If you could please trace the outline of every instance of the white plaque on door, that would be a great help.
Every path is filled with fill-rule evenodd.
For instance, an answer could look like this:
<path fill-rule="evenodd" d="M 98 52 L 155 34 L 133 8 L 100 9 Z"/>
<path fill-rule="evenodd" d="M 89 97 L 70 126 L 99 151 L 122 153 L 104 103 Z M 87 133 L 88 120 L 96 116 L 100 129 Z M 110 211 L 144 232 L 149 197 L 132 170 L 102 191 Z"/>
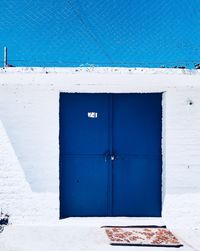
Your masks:
<path fill-rule="evenodd" d="M 98 115 L 97 112 L 88 112 L 88 117 L 91 118 L 97 118 Z"/>

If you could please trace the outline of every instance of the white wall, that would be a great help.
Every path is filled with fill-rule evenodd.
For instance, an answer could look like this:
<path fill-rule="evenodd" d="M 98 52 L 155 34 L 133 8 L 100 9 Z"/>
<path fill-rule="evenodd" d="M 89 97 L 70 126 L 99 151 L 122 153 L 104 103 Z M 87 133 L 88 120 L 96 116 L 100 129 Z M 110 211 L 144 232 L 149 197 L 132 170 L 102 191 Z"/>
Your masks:
<path fill-rule="evenodd" d="M 11 214 L 11 222 L 16 223 L 52 223 L 58 221 L 59 209 L 59 143 L 58 139 L 59 131 L 59 92 L 165 92 L 163 96 L 163 217 L 170 215 L 171 205 L 178 208 L 181 198 L 180 194 L 193 194 L 200 191 L 200 185 L 199 181 L 200 175 L 200 73 L 197 71 L 165 69 L 87 68 L 9 68 L 0 70 L 0 188 L 0 208 L 5 212 Z M 194 104 L 189 105 L 190 99 Z"/>

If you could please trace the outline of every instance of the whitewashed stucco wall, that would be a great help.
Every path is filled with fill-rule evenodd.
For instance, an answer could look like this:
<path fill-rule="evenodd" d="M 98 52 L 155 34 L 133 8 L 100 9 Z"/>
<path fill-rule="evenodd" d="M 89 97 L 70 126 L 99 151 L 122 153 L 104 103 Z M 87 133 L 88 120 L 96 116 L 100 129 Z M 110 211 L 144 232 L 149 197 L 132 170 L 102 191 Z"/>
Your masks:
<path fill-rule="evenodd" d="M 12 224 L 33 224 L 54 223 L 59 220 L 59 100 L 60 92 L 148 92 L 164 92 L 163 99 L 163 218 L 173 215 L 172 204 L 175 211 L 179 208 L 183 194 L 188 196 L 200 191 L 200 185 L 199 181 L 200 175 L 200 72 L 187 70 L 163 69 L 148 69 L 108 68 L 9 68 L 0 70 L 0 190 L 0 206 L 3 212 L 10 213 Z"/>

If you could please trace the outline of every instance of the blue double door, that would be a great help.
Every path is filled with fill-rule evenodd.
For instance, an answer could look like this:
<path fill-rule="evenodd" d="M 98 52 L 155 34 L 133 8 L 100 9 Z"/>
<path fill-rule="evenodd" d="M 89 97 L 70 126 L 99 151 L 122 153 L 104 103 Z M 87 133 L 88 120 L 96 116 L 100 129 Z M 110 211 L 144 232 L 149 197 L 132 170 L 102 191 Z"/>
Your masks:
<path fill-rule="evenodd" d="M 161 106 L 162 95 L 158 93 L 146 94 L 111 94 L 61 93 L 60 96 L 60 218 L 75 216 L 161 216 L 161 173 L 162 169 L 161 146 L 161 115 L 162 111 Z"/>

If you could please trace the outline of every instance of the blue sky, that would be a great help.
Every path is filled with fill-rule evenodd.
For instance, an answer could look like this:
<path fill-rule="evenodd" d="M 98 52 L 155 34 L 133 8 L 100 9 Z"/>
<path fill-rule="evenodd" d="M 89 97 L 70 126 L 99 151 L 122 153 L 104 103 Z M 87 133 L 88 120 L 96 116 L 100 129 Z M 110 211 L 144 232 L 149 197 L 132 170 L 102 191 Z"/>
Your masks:
<path fill-rule="evenodd" d="M 157 67 L 164 65 L 167 67 L 184 65 L 191 68 L 194 64 L 200 62 L 200 0 L 78 0 L 0 0 L 0 34 L 1 66 L 3 63 L 3 47 L 8 46 L 8 58 L 10 63 L 16 66 L 77 66 L 81 65 L 112 66 L 124 66 L 133 67 L 138 66 Z"/>

